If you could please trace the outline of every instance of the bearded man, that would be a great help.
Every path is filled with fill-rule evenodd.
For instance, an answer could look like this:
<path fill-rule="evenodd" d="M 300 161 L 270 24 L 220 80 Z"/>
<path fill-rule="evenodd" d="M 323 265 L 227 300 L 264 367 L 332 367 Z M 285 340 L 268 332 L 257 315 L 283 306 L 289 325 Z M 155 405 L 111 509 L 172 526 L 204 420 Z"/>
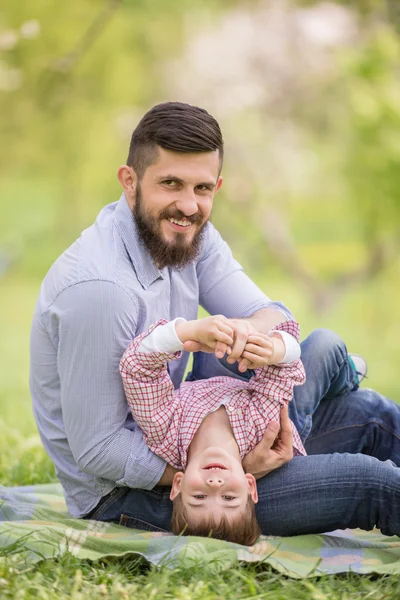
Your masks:
<path fill-rule="evenodd" d="M 105 207 L 91 227 L 55 262 L 43 281 L 33 320 L 31 340 L 31 389 L 34 413 L 43 444 L 54 463 L 72 516 L 110 521 L 141 529 L 168 531 L 172 510 L 168 489 L 175 471 L 147 448 L 140 429 L 130 417 L 119 372 L 119 360 L 132 339 L 159 319 L 196 319 L 199 304 L 211 314 L 222 314 L 230 320 L 235 340 L 229 359 L 206 352 L 210 349 L 187 341 L 182 358 L 170 365 L 170 374 L 176 388 L 183 378 L 189 351 L 196 351 L 191 379 L 227 374 L 248 378 L 248 368 L 254 368 L 242 355 L 248 336 L 254 332 L 266 332 L 292 315 L 283 304 L 270 300 L 245 274 L 233 257 L 229 248 L 209 221 L 215 195 L 222 183 L 223 140 L 218 123 L 204 109 L 180 103 L 166 103 L 154 107 L 141 120 L 132 136 L 127 163 L 117 170 L 123 193 L 119 201 Z M 400 412 L 398 406 L 371 390 L 350 391 L 342 387 L 340 374 L 350 368 L 344 344 L 332 333 L 319 329 L 302 343 L 302 358 L 307 374 L 307 383 L 296 390 L 289 414 L 312 456 L 292 458 L 291 429 L 286 412 L 282 414 L 280 433 L 278 424 L 270 424 L 261 443 L 245 458 L 244 467 L 258 479 L 257 517 L 264 534 L 287 535 L 330 530 L 339 527 L 381 527 L 385 533 L 400 533 L 400 477 L 393 463 L 400 464 Z"/>

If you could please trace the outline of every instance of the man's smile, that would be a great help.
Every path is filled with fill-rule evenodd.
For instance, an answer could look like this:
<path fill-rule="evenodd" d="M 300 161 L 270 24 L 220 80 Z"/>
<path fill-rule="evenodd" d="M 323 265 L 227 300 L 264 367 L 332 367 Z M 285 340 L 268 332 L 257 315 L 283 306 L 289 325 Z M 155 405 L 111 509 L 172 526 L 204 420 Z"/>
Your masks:
<path fill-rule="evenodd" d="M 172 217 L 167 219 L 169 226 L 175 231 L 180 232 L 187 231 L 193 223 L 189 220 L 185 219 L 182 219 L 178 220 Z"/>

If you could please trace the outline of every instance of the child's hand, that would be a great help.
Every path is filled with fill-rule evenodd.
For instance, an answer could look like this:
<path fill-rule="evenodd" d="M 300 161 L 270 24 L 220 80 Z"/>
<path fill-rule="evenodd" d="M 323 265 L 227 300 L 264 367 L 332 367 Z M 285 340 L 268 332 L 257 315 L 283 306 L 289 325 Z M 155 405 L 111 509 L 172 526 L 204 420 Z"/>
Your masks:
<path fill-rule="evenodd" d="M 233 330 L 229 323 L 228 319 L 222 315 L 216 315 L 197 320 L 177 323 L 176 328 L 177 335 L 184 345 L 185 350 L 193 352 L 201 351 L 206 352 L 214 352 L 218 358 L 222 358 L 227 352 L 229 354 L 234 341 L 233 334 Z"/>
<path fill-rule="evenodd" d="M 250 334 L 239 362 L 239 371 L 245 372 L 246 368 L 254 369 L 268 365 L 276 365 L 282 360 L 285 354 L 285 344 L 280 336 L 275 334 L 271 337 L 264 334 Z"/>

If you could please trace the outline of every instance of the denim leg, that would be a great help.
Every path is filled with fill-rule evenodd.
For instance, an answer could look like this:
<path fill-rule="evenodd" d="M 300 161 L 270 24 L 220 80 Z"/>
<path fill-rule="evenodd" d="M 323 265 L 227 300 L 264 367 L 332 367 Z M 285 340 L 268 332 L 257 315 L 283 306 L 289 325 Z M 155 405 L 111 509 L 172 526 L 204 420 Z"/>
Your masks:
<path fill-rule="evenodd" d="M 334 402 L 323 400 L 314 414 L 313 427 L 305 446 L 310 455 L 303 457 L 296 457 L 290 462 L 261 479 L 257 483 L 259 499 L 256 509 L 262 532 L 267 535 L 295 535 L 358 527 L 367 530 L 377 527 L 386 535 L 400 535 L 400 469 L 394 465 L 400 465 L 400 406 L 372 390 L 362 389 L 345 396 L 337 397 Z M 169 531 L 172 508 L 168 488 L 158 486 L 152 490 L 137 490 L 125 488 L 116 488 L 109 499 L 92 515 L 92 519 L 115 522 L 135 529 L 155 531 Z"/>
<path fill-rule="evenodd" d="M 358 528 L 369 530 L 376 526 L 386 535 L 400 535 L 400 469 L 390 461 L 382 462 L 370 456 L 345 454 L 334 454 L 300 457 L 295 457 L 292 461 L 258 481 L 259 503 L 255 506 L 261 529 L 264 534 L 284 536 L 327 532 L 335 529 Z"/>
<path fill-rule="evenodd" d="M 356 375 L 348 360 L 347 349 L 342 339 L 332 331 L 324 329 L 316 329 L 301 343 L 301 358 L 303 362 L 306 374 L 306 382 L 301 386 L 294 387 L 294 399 L 289 405 L 289 415 L 296 426 L 303 442 L 307 439 L 312 427 L 313 415 L 317 409 L 322 399 L 332 399 L 339 395 L 344 395 L 358 388 Z"/>
<path fill-rule="evenodd" d="M 151 490 L 145 490 L 126 488 L 116 488 L 106 497 L 105 497 L 100 505 L 88 518 L 95 520 L 117 523 L 130 528 L 149 531 L 170 531 L 170 524 L 172 513 L 172 503 L 169 498 L 170 492 L 170 488 L 162 486 L 157 486 Z"/>
<path fill-rule="evenodd" d="M 322 399 L 331 399 L 339 395 L 343 395 L 358 388 L 357 379 L 353 369 L 348 360 L 347 349 L 342 339 L 332 331 L 324 329 L 316 329 L 301 343 L 301 357 L 305 368 L 306 376 L 305 385 L 294 387 L 294 398 L 289 404 L 289 415 L 296 427 L 303 442 L 307 439 L 312 427 L 313 414 L 317 409 Z M 218 376 L 231 376 L 247 382 L 254 371 L 240 373 L 237 368 L 237 363 L 232 365 L 226 362 L 226 357 L 219 361 L 214 355 L 200 352 L 194 354 L 192 371 L 187 375 L 187 381 L 202 379 Z"/>
<path fill-rule="evenodd" d="M 334 402 L 323 400 L 314 414 L 312 430 L 305 444 L 305 448 L 309 454 L 326 454 L 337 452 L 361 453 L 376 457 L 382 461 L 390 459 L 400 466 L 400 405 L 370 389 L 363 388 L 344 396 L 337 397 Z"/>
<path fill-rule="evenodd" d="M 257 482 L 259 501 L 255 508 L 263 534 L 285 536 L 324 532 L 347 527 L 369 530 L 376 526 L 386 535 L 400 535 L 400 470 L 391 461 L 381 462 L 371 456 L 343 454 L 298 457 Z M 136 529 L 154 531 L 169 531 L 172 512 L 172 503 L 169 499 L 169 488 L 157 487 L 153 490 L 136 490 L 117 487 L 109 502 L 105 502 L 90 518 L 117 523 Z"/>

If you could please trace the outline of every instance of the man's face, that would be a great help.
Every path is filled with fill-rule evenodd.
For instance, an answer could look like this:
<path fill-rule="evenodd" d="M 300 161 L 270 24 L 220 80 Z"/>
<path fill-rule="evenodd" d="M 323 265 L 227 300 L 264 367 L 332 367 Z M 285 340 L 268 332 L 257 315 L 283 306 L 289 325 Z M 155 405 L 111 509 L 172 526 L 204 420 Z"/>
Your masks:
<path fill-rule="evenodd" d="M 188 463 L 185 474 L 176 474 L 171 493 L 171 500 L 180 492 L 189 522 L 194 525 L 205 520 L 211 514 L 218 523 L 221 519 L 225 515 L 229 520 L 236 520 L 244 511 L 250 494 L 256 503 L 258 499 L 255 480 L 253 476 L 244 473 L 241 463 L 221 448 L 210 448 L 194 456 Z"/>
<path fill-rule="evenodd" d="M 200 246 L 202 230 L 210 216 L 214 197 L 222 182 L 219 176 L 220 164 L 218 151 L 192 154 L 176 153 L 159 148 L 159 157 L 156 163 L 147 167 L 141 181 L 136 183 L 136 191 L 133 211 L 140 236 L 158 267 L 182 267 L 196 258 Z"/>

